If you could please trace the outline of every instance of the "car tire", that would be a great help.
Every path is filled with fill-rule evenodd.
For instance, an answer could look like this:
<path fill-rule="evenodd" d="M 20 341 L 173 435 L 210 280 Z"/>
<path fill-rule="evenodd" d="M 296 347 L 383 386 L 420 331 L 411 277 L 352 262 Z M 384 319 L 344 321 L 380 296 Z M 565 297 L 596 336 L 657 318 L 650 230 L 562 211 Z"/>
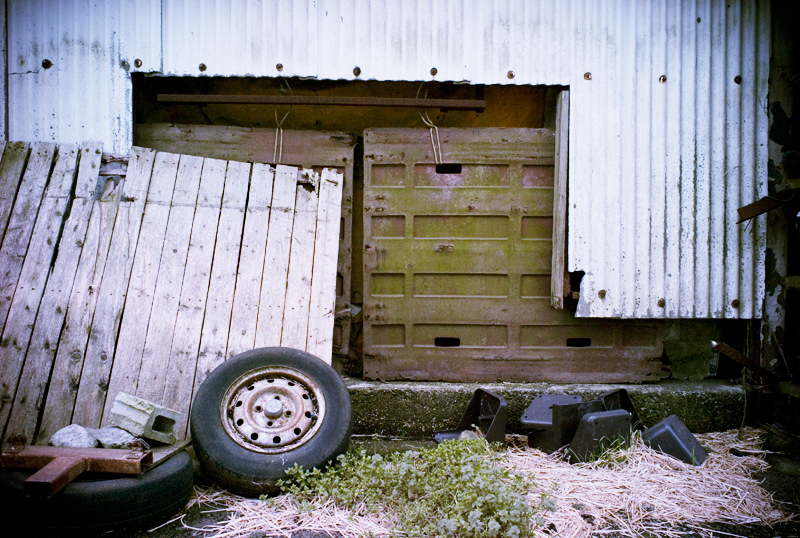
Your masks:
<path fill-rule="evenodd" d="M 44 498 L 25 496 L 23 492 L 23 484 L 33 471 L 5 468 L 0 469 L 0 502 L 12 517 L 4 518 L 5 524 L 19 525 L 20 535 L 62 536 L 93 535 L 115 530 L 139 529 L 162 522 L 183 509 L 192 495 L 193 487 L 193 473 L 191 456 L 184 451 L 140 475 L 109 478 L 85 479 L 81 476 L 52 497 Z"/>
<path fill-rule="evenodd" d="M 352 431 L 353 417 L 349 393 L 342 379 L 328 364 L 306 352 L 285 347 L 257 348 L 238 355 L 220 365 L 205 379 L 195 396 L 190 417 L 190 431 L 195 452 L 204 474 L 230 491 L 244 496 L 277 493 L 279 480 L 286 477 L 285 471 L 296 464 L 306 469 L 322 466 L 346 450 Z"/>

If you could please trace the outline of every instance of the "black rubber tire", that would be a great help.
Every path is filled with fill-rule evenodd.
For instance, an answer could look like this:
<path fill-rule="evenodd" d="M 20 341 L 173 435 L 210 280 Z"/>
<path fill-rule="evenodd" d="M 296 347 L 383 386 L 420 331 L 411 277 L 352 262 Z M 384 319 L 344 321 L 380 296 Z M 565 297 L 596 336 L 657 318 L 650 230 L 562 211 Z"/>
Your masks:
<path fill-rule="evenodd" d="M 190 417 L 190 429 L 195 453 L 205 475 L 232 492 L 246 496 L 277 493 L 277 480 L 287 477 L 284 472 L 296 463 L 306 469 L 322 466 L 346 450 L 352 433 L 353 417 L 349 393 L 342 379 L 330 366 L 311 354 L 291 348 L 273 347 L 255 349 L 238 355 L 220 365 L 205 379 L 195 396 Z M 317 384 L 325 399 L 327 408 L 320 426 L 304 444 L 279 454 L 267 454 L 246 448 L 236 442 L 223 427 L 220 406 L 228 389 L 237 379 L 251 371 L 265 367 L 288 368 L 302 372 Z"/>
<path fill-rule="evenodd" d="M 77 479 L 51 498 L 26 497 L 23 493 L 23 483 L 33 471 L 0 468 L 0 503 L 11 517 L 3 518 L 5 524 L 18 525 L 22 535 L 57 536 L 83 536 L 99 534 L 114 530 L 140 529 L 150 525 L 157 525 L 177 513 L 185 507 L 193 492 L 193 473 L 191 456 L 184 451 L 141 475 L 87 480 Z"/>

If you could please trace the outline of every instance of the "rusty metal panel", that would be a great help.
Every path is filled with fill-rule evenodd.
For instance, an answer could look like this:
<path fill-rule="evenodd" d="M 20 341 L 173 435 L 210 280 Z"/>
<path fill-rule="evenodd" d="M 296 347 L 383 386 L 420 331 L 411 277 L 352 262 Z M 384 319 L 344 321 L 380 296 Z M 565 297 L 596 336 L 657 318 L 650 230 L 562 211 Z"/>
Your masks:
<path fill-rule="evenodd" d="M 583 320 L 550 306 L 550 279 L 553 229 L 554 131 L 546 129 L 439 129 L 443 161 L 460 165 L 458 173 L 438 173 L 428 129 L 372 129 L 365 131 L 364 239 L 364 373 L 367 378 L 468 381 L 640 382 L 659 378 L 663 326 L 657 323 Z"/>
<path fill-rule="evenodd" d="M 8 103 L 8 130 L 10 139 L 32 141 L 75 142 L 85 140 L 103 141 L 105 152 L 129 153 L 132 140 L 132 89 L 129 70 L 160 70 L 160 38 L 161 30 L 160 1 L 136 0 L 90 2 L 85 0 L 10 0 L 7 5 L 8 57 Z"/>

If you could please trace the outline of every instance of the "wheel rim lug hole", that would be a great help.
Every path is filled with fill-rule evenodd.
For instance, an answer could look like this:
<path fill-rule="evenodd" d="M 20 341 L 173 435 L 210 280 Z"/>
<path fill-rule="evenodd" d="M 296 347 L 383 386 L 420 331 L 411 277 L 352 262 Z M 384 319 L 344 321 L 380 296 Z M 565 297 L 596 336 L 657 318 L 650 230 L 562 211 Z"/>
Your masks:
<path fill-rule="evenodd" d="M 255 412 L 260 413 L 262 410 L 261 406 L 255 406 Z"/>

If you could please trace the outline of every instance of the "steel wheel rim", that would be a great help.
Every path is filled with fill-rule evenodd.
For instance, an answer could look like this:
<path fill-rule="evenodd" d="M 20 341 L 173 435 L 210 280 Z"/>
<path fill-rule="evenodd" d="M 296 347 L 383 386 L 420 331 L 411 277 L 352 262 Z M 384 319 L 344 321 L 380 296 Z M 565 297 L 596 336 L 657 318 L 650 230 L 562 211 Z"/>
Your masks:
<path fill-rule="evenodd" d="M 288 452 L 308 442 L 318 430 L 325 415 L 325 400 L 319 385 L 309 376 L 297 370 L 287 367 L 263 367 L 248 372 L 236 379 L 229 387 L 220 405 L 220 414 L 225 431 L 236 443 L 249 450 L 262 453 L 273 454 Z"/>

